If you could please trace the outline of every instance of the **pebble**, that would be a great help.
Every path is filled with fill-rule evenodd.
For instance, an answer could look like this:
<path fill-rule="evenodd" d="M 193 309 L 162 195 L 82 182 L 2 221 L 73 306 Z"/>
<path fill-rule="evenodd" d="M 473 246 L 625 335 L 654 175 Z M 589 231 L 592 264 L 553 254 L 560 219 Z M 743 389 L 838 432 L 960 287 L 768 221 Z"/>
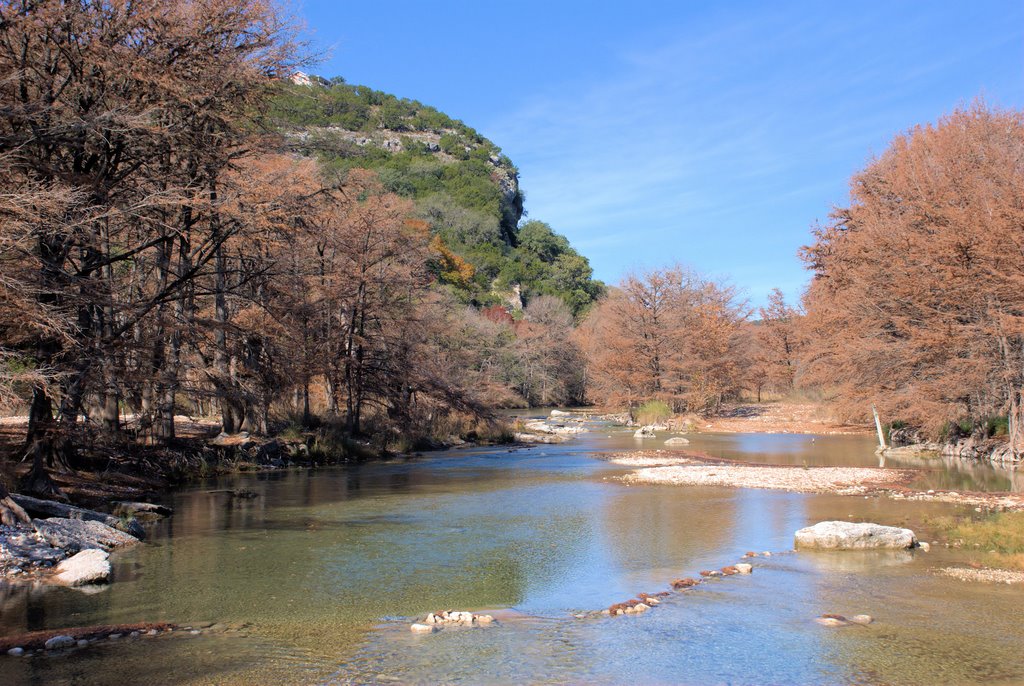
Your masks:
<path fill-rule="evenodd" d="M 108 636 L 109 639 L 114 640 L 120 639 L 122 635 L 121 633 L 113 633 Z"/>
<path fill-rule="evenodd" d="M 856 624 L 865 625 L 871 624 L 873 621 L 873 617 L 869 615 L 864 614 L 860 614 L 849 618 L 849 621 Z"/>
<path fill-rule="evenodd" d="M 753 569 L 752 565 L 744 563 L 735 564 L 735 568 L 739 574 L 751 574 Z"/>
<path fill-rule="evenodd" d="M 922 541 L 920 542 L 919 542 L 918 546 L 921 550 L 925 552 L 929 552 L 931 548 L 930 544 L 928 542 Z"/>
<path fill-rule="evenodd" d="M 7 654 L 11 656 L 16 657 L 22 656 L 25 652 L 24 648 L 20 647 L 15 647 L 8 650 Z"/>
<path fill-rule="evenodd" d="M 136 638 L 140 636 L 140 632 L 138 631 L 133 631 L 128 635 L 132 638 Z"/>
<path fill-rule="evenodd" d="M 197 629 L 194 629 L 189 632 L 192 635 L 198 635 L 202 632 L 201 631 Z"/>
<path fill-rule="evenodd" d="M 89 641 L 85 639 L 81 639 L 77 641 L 77 646 L 81 648 L 85 647 L 89 645 Z"/>
<path fill-rule="evenodd" d="M 431 633 L 437 630 L 437 628 L 435 625 L 431 625 L 418 623 L 415 623 L 410 626 L 410 630 L 415 633 Z"/>
<path fill-rule="evenodd" d="M 157 629 L 152 629 L 147 632 L 148 637 L 149 636 L 155 636 L 159 633 Z"/>

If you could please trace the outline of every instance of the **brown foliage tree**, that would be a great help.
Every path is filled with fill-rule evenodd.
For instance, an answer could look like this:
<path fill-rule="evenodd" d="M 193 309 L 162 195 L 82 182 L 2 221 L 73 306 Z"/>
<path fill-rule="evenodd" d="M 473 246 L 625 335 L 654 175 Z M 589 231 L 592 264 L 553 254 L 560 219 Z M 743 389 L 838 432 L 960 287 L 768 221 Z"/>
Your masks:
<path fill-rule="evenodd" d="M 873 402 L 886 417 L 905 420 L 937 437 L 946 423 L 968 418 L 978 424 L 986 417 L 1008 414 L 1018 453 L 1021 449 L 1021 394 L 1024 387 L 1024 191 L 1024 114 L 990 108 L 980 102 L 957 110 L 934 125 L 917 127 L 896 138 L 886 152 L 853 178 L 850 206 L 835 210 L 829 223 L 815 230 L 815 243 L 802 252 L 815 277 L 805 297 L 809 342 L 806 358 L 809 378 L 834 389 L 840 406 L 851 416 L 866 417 Z"/>
<path fill-rule="evenodd" d="M 736 304 L 734 289 L 715 283 L 676 266 L 628 277 L 598 305 L 581 328 L 579 336 L 588 361 L 588 393 L 606 402 L 632 405 L 647 399 L 662 399 L 680 410 L 704 411 L 714 409 L 728 396 L 741 389 L 745 367 L 743 353 L 743 323 L 746 317 L 744 309 Z"/>

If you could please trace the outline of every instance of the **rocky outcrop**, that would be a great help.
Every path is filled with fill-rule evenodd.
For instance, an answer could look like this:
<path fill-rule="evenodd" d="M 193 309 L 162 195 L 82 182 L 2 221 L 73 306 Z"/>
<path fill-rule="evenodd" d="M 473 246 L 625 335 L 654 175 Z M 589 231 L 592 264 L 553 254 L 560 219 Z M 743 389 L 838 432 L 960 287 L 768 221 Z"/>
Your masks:
<path fill-rule="evenodd" d="M 98 549 L 109 551 L 115 548 L 138 543 L 139 539 L 127 533 L 118 530 L 99 522 L 73 519 L 51 518 L 44 520 L 34 519 L 32 523 L 41 538 L 51 546 L 73 553 L 89 549 Z"/>
<path fill-rule="evenodd" d="M 97 522 L 129 534 L 134 537 L 140 539 L 144 537 L 144 530 L 139 522 L 132 519 L 123 519 L 117 516 L 53 501 L 39 499 L 21 494 L 12 494 L 12 498 L 31 515 Z"/>
<path fill-rule="evenodd" d="M 63 585 L 74 586 L 104 582 L 108 581 L 111 573 L 111 566 L 109 562 L 109 553 L 99 549 L 86 549 L 61 562 L 55 569 L 55 579 Z"/>
<path fill-rule="evenodd" d="M 795 535 L 795 549 L 836 550 L 897 549 L 907 549 L 913 547 L 918 543 L 914 532 L 908 529 L 881 525 L 872 523 L 858 523 L 839 521 L 825 521 L 797 531 Z"/>

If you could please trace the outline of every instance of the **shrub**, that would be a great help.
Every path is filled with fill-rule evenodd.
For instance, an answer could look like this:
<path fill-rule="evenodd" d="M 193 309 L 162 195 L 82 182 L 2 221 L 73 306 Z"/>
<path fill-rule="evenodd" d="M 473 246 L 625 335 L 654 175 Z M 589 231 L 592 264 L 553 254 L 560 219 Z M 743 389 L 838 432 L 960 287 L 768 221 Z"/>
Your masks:
<path fill-rule="evenodd" d="M 657 400 L 644 401 L 633 413 L 634 420 L 641 425 L 645 425 L 660 424 L 666 422 L 673 414 L 669 405 L 663 401 Z"/>

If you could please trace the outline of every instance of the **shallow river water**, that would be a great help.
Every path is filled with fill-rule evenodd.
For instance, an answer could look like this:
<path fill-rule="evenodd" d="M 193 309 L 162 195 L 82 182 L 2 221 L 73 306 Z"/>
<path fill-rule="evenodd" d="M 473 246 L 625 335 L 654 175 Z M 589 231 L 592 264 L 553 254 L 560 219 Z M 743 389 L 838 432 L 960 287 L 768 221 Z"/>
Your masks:
<path fill-rule="evenodd" d="M 820 684 L 1004 684 L 1024 682 L 1024 591 L 1018 586 L 968 584 L 934 574 L 935 568 L 970 561 L 970 554 L 935 546 L 929 554 L 791 553 L 793 531 L 820 520 L 848 519 L 910 526 L 929 541 L 929 521 L 959 511 L 950 504 L 734 489 L 623 485 L 612 478 L 627 471 L 596 458 L 605 451 L 639 447 L 625 430 L 594 425 L 595 430 L 567 444 L 519 449 L 467 449 L 343 468 L 233 477 L 176 493 L 168 499 L 176 514 L 153 529 L 148 543 L 115 556 L 115 582 L 94 595 L 66 588 L 0 587 L 0 635 L 67 626 L 165 620 L 184 624 L 248 622 L 243 633 L 162 636 L 99 643 L 65 657 L 0 658 L 1 684 L 365 684 L 369 683 Z M 692 450 L 760 463 L 878 465 L 869 436 L 721 435 L 694 436 Z M 573 612 L 596 610 L 645 592 L 666 591 L 669 580 L 736 562 L 747 551 L 774 551 L 771 558 L 757 557 L 753 574 L 708 582 L 685 594 L 674 594 L 645 615 L 575 619 Z M 922 468 L 921 485 L 1010 491 L 1017 485 L 1010 474 L 927 462 L 910 465 L 890 462 L 886 465 Z M 407 627 L 412 620 L 440 608 L 493 612 L 502 620 L 495 626 L 414 636 Z M 874 624 L 829 630 L 812 621 L 825 612 L 874 615 Z M 209 490 L 248 487 L 261 495 L 241 502 Z"/>

